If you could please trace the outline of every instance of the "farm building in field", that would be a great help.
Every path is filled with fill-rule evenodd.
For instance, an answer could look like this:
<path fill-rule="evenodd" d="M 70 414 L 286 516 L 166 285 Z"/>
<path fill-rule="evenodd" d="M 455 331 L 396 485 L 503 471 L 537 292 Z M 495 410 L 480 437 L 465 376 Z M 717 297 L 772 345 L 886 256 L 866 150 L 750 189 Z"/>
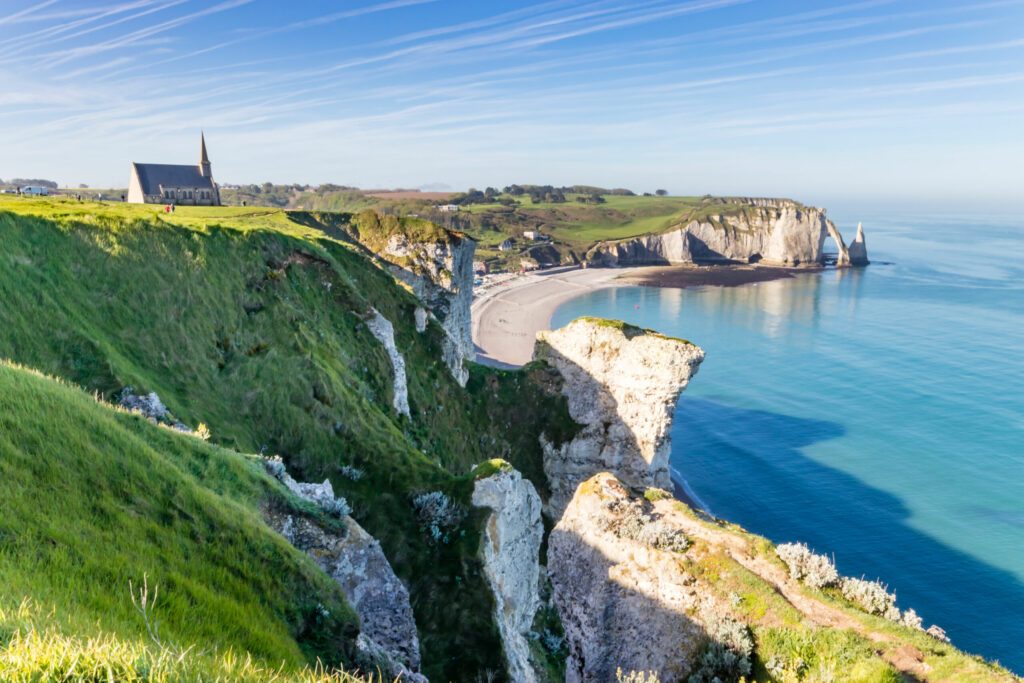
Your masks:
<path fill-rule="evenodd" d="M 197 165 L 181 165 L 132 163 L 127 201 L 133 203 L 220 206 L 219 188 L 212 178 L 212 166 L 207 153 L 204 137 L 201 133 L 200 161 Z"/>
<path fill-rule="evenodd" d="M 499 244 L 498 249 L 501 251 L 508 251 L 513 249 L 515 245 L 514 241 L 510 238 L 507 238 Z"/>

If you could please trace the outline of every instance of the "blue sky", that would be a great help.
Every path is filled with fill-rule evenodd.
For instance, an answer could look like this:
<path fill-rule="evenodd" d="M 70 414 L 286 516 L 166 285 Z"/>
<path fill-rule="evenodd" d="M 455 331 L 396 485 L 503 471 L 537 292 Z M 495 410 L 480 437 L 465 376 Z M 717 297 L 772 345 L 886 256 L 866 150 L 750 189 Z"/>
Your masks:
<path fill-rule="evenodd" d="M 66 183 L 125 186 L 130 160 L 188 163 L 196 158 L 198 131 L 205 128 L 216 178 L 222 182 L 331 182 L 368 187 L 477 187 L 523 182 L 562 184 L 582 183 L 689 194 L 787 195 L 811 201 L 828 199 L 1018 201 L 1024 189 L 1024 1 L 860 0 L 833 3 L 750 0 L 550 0 L 546 2 L 411 0 L 333 2 L 298 0 L 0 0 L 0 177 L 47 177 Z"/>

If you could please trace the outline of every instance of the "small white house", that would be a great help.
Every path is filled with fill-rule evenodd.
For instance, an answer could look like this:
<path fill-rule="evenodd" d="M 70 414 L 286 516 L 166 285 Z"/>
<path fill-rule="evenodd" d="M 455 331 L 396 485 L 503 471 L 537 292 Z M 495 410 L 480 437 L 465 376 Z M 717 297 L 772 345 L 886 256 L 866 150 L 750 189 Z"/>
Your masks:
<path fill-rule="evenodd" d="M 514 248 L 514 242 L 511 238 L 507 238 L 498 245 L 498 249 L 501 251 L 508 251 Z"/>
<path fill-rule="evenodd" d="M 524 231 L 523 235 L 525 239 L 533 241 L 537 240 L 539 237 L 539 233 L 535 231 Z"/>
<path fill-rule="evenodd" d="M 459 212 L 461 206 L 453 204 L 447 204 L 443 205 L 440 205 L 436 207 L 440 212 L 449 213 Z"/>

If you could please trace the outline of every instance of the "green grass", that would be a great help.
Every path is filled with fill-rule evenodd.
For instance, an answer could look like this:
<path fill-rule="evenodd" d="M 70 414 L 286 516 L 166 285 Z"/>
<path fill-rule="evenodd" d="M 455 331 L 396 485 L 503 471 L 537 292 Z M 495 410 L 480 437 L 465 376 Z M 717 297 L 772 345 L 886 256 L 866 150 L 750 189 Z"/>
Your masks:
<path fill-rule="evenodd" d="M 240 452 L 280 454 L 299 480 L 330 480 L 352 505 L 354 517 L 378 539 L 397 573 L 408 584 L 420 633 L 425 671 L 433 680 L 464 680 L 503 668 L 499 638 L 490 616 L 490 597 L 477 554 L 480 519 L 472 515 L 451 544 L 433 545 L 419 526 L 409 500 L 420 491 L 444 490 L 468 507 L 474 464 L 502 456 L 543 487 L 539 430 L 558 436 L 573 430 L 562 398 L 548 386 L 552 381 L 545 370 L 509 373 L 473 366 L 468 389 L 458 387 L 442 361 L 440 328 L 434 323 L 422 335 L 413 327 L 417 300 L 367 257 L 366 249 L 350 239 L 354 233 L 346 215 L 232 207 L 179 209 L 168 216 L 145 206 L 0 198 L 0 356 L 34 367 L 109 398 L 126 385 L 157 392 L 176 416 L 191 426 L 207 423 L 214 443 Z M 362 321 L 372 305 L 394 323 L 397 344 L 406 360 L 412 419 L 393 411 L 390 359 Z M 339 469 L 348 464 L 367 473 L 357 482 L 345 477 Z M 386 230 L 437 230 L 404 220 Z"/>
<path fill-rule="evenodd" d="M 79 390 L 9 364 L 0 364 L 0 525 L 0 667 L 26 645 L 16 639 L 45 633 L 44 641 L 67 638 L 79 641 L 95 638 L 155 646 L 131 600 L 128 582 L 160 590 L 152 614 L 161 642 L 170 649 L 245 654 L 257 666 L 298 671 L 319 659 L 331 665 L 350 663 L 358 622 L 336 584 L 261 521 L 260 506 L 275 506 L 318 517 L 318 513 L 290 497 L 254 460 L 186 435 L 151 425 L 141 417 L 110 409 Z"/>

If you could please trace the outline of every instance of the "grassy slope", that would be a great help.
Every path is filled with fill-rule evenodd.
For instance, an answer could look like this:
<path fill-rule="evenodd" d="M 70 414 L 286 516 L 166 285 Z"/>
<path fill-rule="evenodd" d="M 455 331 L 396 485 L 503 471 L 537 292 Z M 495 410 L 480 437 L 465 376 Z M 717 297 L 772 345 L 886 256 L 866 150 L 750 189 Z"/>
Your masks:
<path fill-rule="evenodd" d="M 470 393 L 457 386 L 441 361 L 440 330 L 434 324 L 422 335 L 413 326 L 415 300 L 354 247 L 326 236 L 327 226 L 314 215 L 250 208 L 181 208 L 173 215 L 159 214 L 151 207 L 0 198 L 0 355 L 64 378 L 108 397 L 125 385 L 159 393 L 178 418 L 193 426 L 202 421 L 211 427 L 214 442 L 242 451 L 280 453 L 298 477 L 313 481 L 328 477 L 353 506 L 355 517 L 379 539 L 398 573 L 409 585 L 421 635 L 426 673 L 439 680 L 464 680 L 501 667 L 500 644 L 490 617 L 489 597 L 476 556 L 478 532 L 471 520 L 449 546 L 428 544 L 414 517 L 409 497 L 416 492 L 440 489 L 468 502 L 471 465 L 499 454 L 539 477 L 537 430 L 526 418 L 562 429 L 568 419 L 563 404 L 549 396 L 524 401 L 520 392 L 535 391 L 530 381 L 474 367 Z M 391 406 L 391 368 L 385 352 L 361 321 L 371 304 L 394 323 L 397 343 L 406 358 L 412 420 L 397 415 Z M 528 404 L 537 411 L 494 418 L 491 394 L 502 394 L 507 405 Z M 367 474 L 356 483 L 340 475 L 340 465 L 358 466 Z"/>
<path fill-rule="evenodd" d="M 0 607 L 0 645 L 30 623 L 33 628 L 53 634 L 97 636 L 97 627 L 110 638 L 158 650 L 147 638 L 143 622 L 130 603 L 128 581 L 139 584 L 147 574 L 150 587 L 160 587 L 154 613 L 162 642 L 175 649 L 193 646 L 210 654 L 189 658 L 192 673 L 223 673 L 219 657 L 229 650 L 252 653 L 255 665 L 293 671 L 320 658 L 329 663 L 343 663 L 349 654 L 358 623 L 337 586 L 309 560 L 263 524 L 258 506 L 273 505 L 319 514 L 289 496 L 255 461 L 191 437 L 150 425 L 144 419 L 100 405 L 85 393 L 22 369 L 0 363 Z M 14 672 L 6 656 L 0 656 L 0 670 L 6 678 Z M 18 610 L 27 595 L 32 601 Z"/>
<path fill-rule="evenodd" d="M 788 576 L 788 570 L 778 557 L 771 542 L 736 525 L 707 518 L 677 500 L 664 504 L 727 543 L 710 543 L 704 539 L 695 541 L 686 560 L 688 570 L 718 596 L 721 602 L 734 605 L 735 615 L 751 627 L 756 647 L 754 680 L 773 680 L 768 671 L 769 662 L 785 672 L 774 677 L 783 680 L 897 681 L 902 679 L 888 662 L 903 660 L 904 664 L 918 660 L 927 671 L 926 681 L 1009 682 L 1020 680 L 999 665 L 966 653 L 925 633 L 867 613 L 843 597 L 838 588 L 816 590 L 802 585 L 797 589 L 812 604 L 819 603 L 825 612 L 835 610 L 847 623 L 839 627 L 822 628 L 795 607 L 774 584 L 737 562 L 735 554 L 740 551 L 749 563 L 773 565 L 781 576 Z M 648 499 L 654 501 L 669 498 L 668 493 L 648 489 Z M 822 616 L 822 620 L 829 621 L 834 617 Z"/>

